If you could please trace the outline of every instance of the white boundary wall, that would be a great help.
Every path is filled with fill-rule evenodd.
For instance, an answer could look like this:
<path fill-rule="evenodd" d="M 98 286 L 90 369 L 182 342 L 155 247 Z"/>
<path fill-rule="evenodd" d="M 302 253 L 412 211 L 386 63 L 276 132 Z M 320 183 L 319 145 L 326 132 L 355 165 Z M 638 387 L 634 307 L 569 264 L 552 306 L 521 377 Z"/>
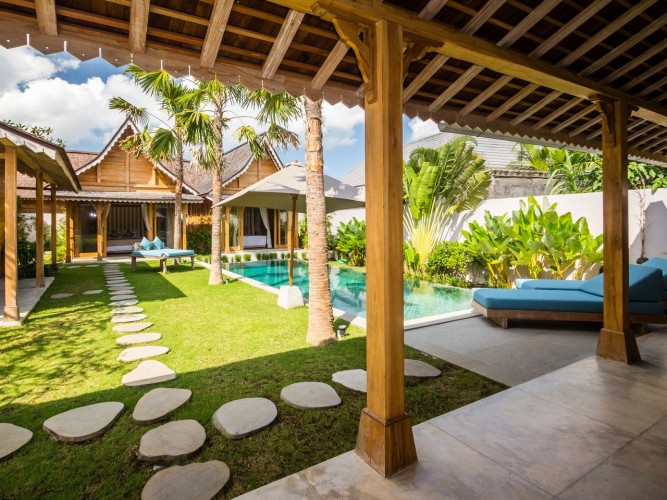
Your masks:
<path fill-rule="evenodd" d="M 667 257 L 667 189 L 661 189 L 653 193 L 646 191 L 646 203 L 647 225 L 645 247 L 646 257 Z M 585 193 L 564 195 L 534 196 L 540 204 L 546 198 L 550 204 L 557 203 L 556 210 L 560 215 L 571 211 L 574 220 L 583 217 L 587 219 L 591 233 L 595 235 L 602 234 L 602 193 Z M 485 200 L 476 210 L 455 214 L 452 221 L 443 231 L 443 239 L 454 240 L 462 240 L 460 233 L 461 229 L 467 229 L 469 223 L 474 221 L 483 222 L 485 210 L 489 211 L 494 215 L 508 214 L 520 207 L 520 200 L 526 200 L 528 197 Z M 630 263 L 640 257 L 641 243 L 639 236 L 640 220 L 640 204 L 638 191 L 630 191 L 628 196 L 629 222 Z M 334 231 L 341 222 L 346 222 L 355 217 L 361 220 L 365 218 L 365 209 L 354 209 L 333 213 L 332 226 Z"/>

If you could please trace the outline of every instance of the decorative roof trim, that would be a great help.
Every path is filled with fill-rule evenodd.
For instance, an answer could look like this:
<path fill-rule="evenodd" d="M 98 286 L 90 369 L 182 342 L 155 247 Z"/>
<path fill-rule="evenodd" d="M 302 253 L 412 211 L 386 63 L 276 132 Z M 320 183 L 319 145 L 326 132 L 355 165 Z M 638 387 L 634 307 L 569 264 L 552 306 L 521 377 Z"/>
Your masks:
<path fill-rule="evenodd" d="M 97 156 L 97 157 L 76 171 L 77 176 L 82 173 L 96 166 L 107 156 L 111 149 L 120 139 L 120 138 L 128 127 L 131 129 L 134 134 L 138 134 L 141 132 L 135 123 L 129 118 L 127 118 L 101 152 Z M 161 162 L 155 163 L 151 161 L 156 168 L 174 181 L 178 178 Z M 199 194 L 194 189 L 183 181 L 183 187 L 188 190 L 191 194 L 195 195 Z"/>

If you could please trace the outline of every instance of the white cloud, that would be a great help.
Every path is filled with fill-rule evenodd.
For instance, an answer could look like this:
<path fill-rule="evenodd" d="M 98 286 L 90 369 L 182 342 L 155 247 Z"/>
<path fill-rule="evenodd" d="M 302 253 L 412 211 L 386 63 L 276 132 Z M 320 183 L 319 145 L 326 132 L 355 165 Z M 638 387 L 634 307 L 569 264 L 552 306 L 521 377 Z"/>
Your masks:
<path fill-rule="evenodd" d="M 411 132 L 411 138 L 406 142 L 413 142 L 420 139 L 433 135 L 439 132 L 438 125 L 434 121 L 430 120 L 423 121 L 418 118 L 414 118 L 410 120 L 409 125 Z"/>
<path fill-rule="evenodd" d="M 0 73 L 0 92 L 5 92 L 16 88 L 33 80 L 49 78 L 61 70 L 71 68 L 75 68 L 80 62 L 74 58 L 62 57 L 56 57 L 48 58 L 44 56 L 28 46 L 24 46 L 8 49 L 0 46 L 0 65 L 3 69 Z"/>
<path fill-rule="evenodd" d="M 325 150 L 340 147 L 354 145 L 357 141 L 357 135 L 356 126 L 364 124 L 365 114 L 364 110 L 358 106 L 350 108 L 341 103 L 335 105 L 331 105 L 324 103 L 323 107 L 324 125 L 323 123 L 324 145 Z"/>

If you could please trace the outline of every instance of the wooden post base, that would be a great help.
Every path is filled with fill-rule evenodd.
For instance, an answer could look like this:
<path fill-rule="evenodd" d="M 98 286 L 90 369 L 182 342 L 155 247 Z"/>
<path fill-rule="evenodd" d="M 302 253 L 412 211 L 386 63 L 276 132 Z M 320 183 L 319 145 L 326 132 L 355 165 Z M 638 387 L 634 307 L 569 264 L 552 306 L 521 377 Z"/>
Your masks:
<path fill-rule="evenodd" d="M 18 306 L 4 306 L 3 317 L 4 321 L 20 321 L 20 312 Z"/>
<path fill-rule="evenodd" d="M 632 332 L 625 333 L 618 331 L 602 328 L 600 334 L 597 346 L 596 355 L 603 358 L 624 362 L 629 364 L 641 361 L 641 358 L 635 336 Z"/>
<path fill-rule="evenodd" d="M 389 477 L 408 466 L 418 461 L 410 420 L 407 414 L 401 415 L 389 421 L 385 421 L 370 412 L 367 407 L 362 411 L 355 452 L 382 476 Z"/>

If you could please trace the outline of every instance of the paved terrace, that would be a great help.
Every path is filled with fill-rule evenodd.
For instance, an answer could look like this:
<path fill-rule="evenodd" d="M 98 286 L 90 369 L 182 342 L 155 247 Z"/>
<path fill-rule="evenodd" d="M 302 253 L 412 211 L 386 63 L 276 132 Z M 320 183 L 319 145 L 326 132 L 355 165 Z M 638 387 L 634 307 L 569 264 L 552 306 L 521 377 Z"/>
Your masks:
<path fill-rule="evenodd" d="M 552 498 L 567 499 L 590 498 L 620 499 L 635 498 L 654 499 L 667 497 L 667 328 L 656 329 L 637 340 L 644 360 L 639 364 L 630 366 L 585 355 L 594 351 L 596 335 L 590 327 L 575 328 L 571 333 L 547 328 L 519 327 L 504 331 L 478 317 L 407 333 L 406 343 L 511 385 L 518 384 L 508 390 L 415 426 L 414 433 L 420 462 L 388 479 L 383 479 L 351 451 L 244 495 L 245 498 L 363 498 L 367 499 L 482 498 Z"/>

